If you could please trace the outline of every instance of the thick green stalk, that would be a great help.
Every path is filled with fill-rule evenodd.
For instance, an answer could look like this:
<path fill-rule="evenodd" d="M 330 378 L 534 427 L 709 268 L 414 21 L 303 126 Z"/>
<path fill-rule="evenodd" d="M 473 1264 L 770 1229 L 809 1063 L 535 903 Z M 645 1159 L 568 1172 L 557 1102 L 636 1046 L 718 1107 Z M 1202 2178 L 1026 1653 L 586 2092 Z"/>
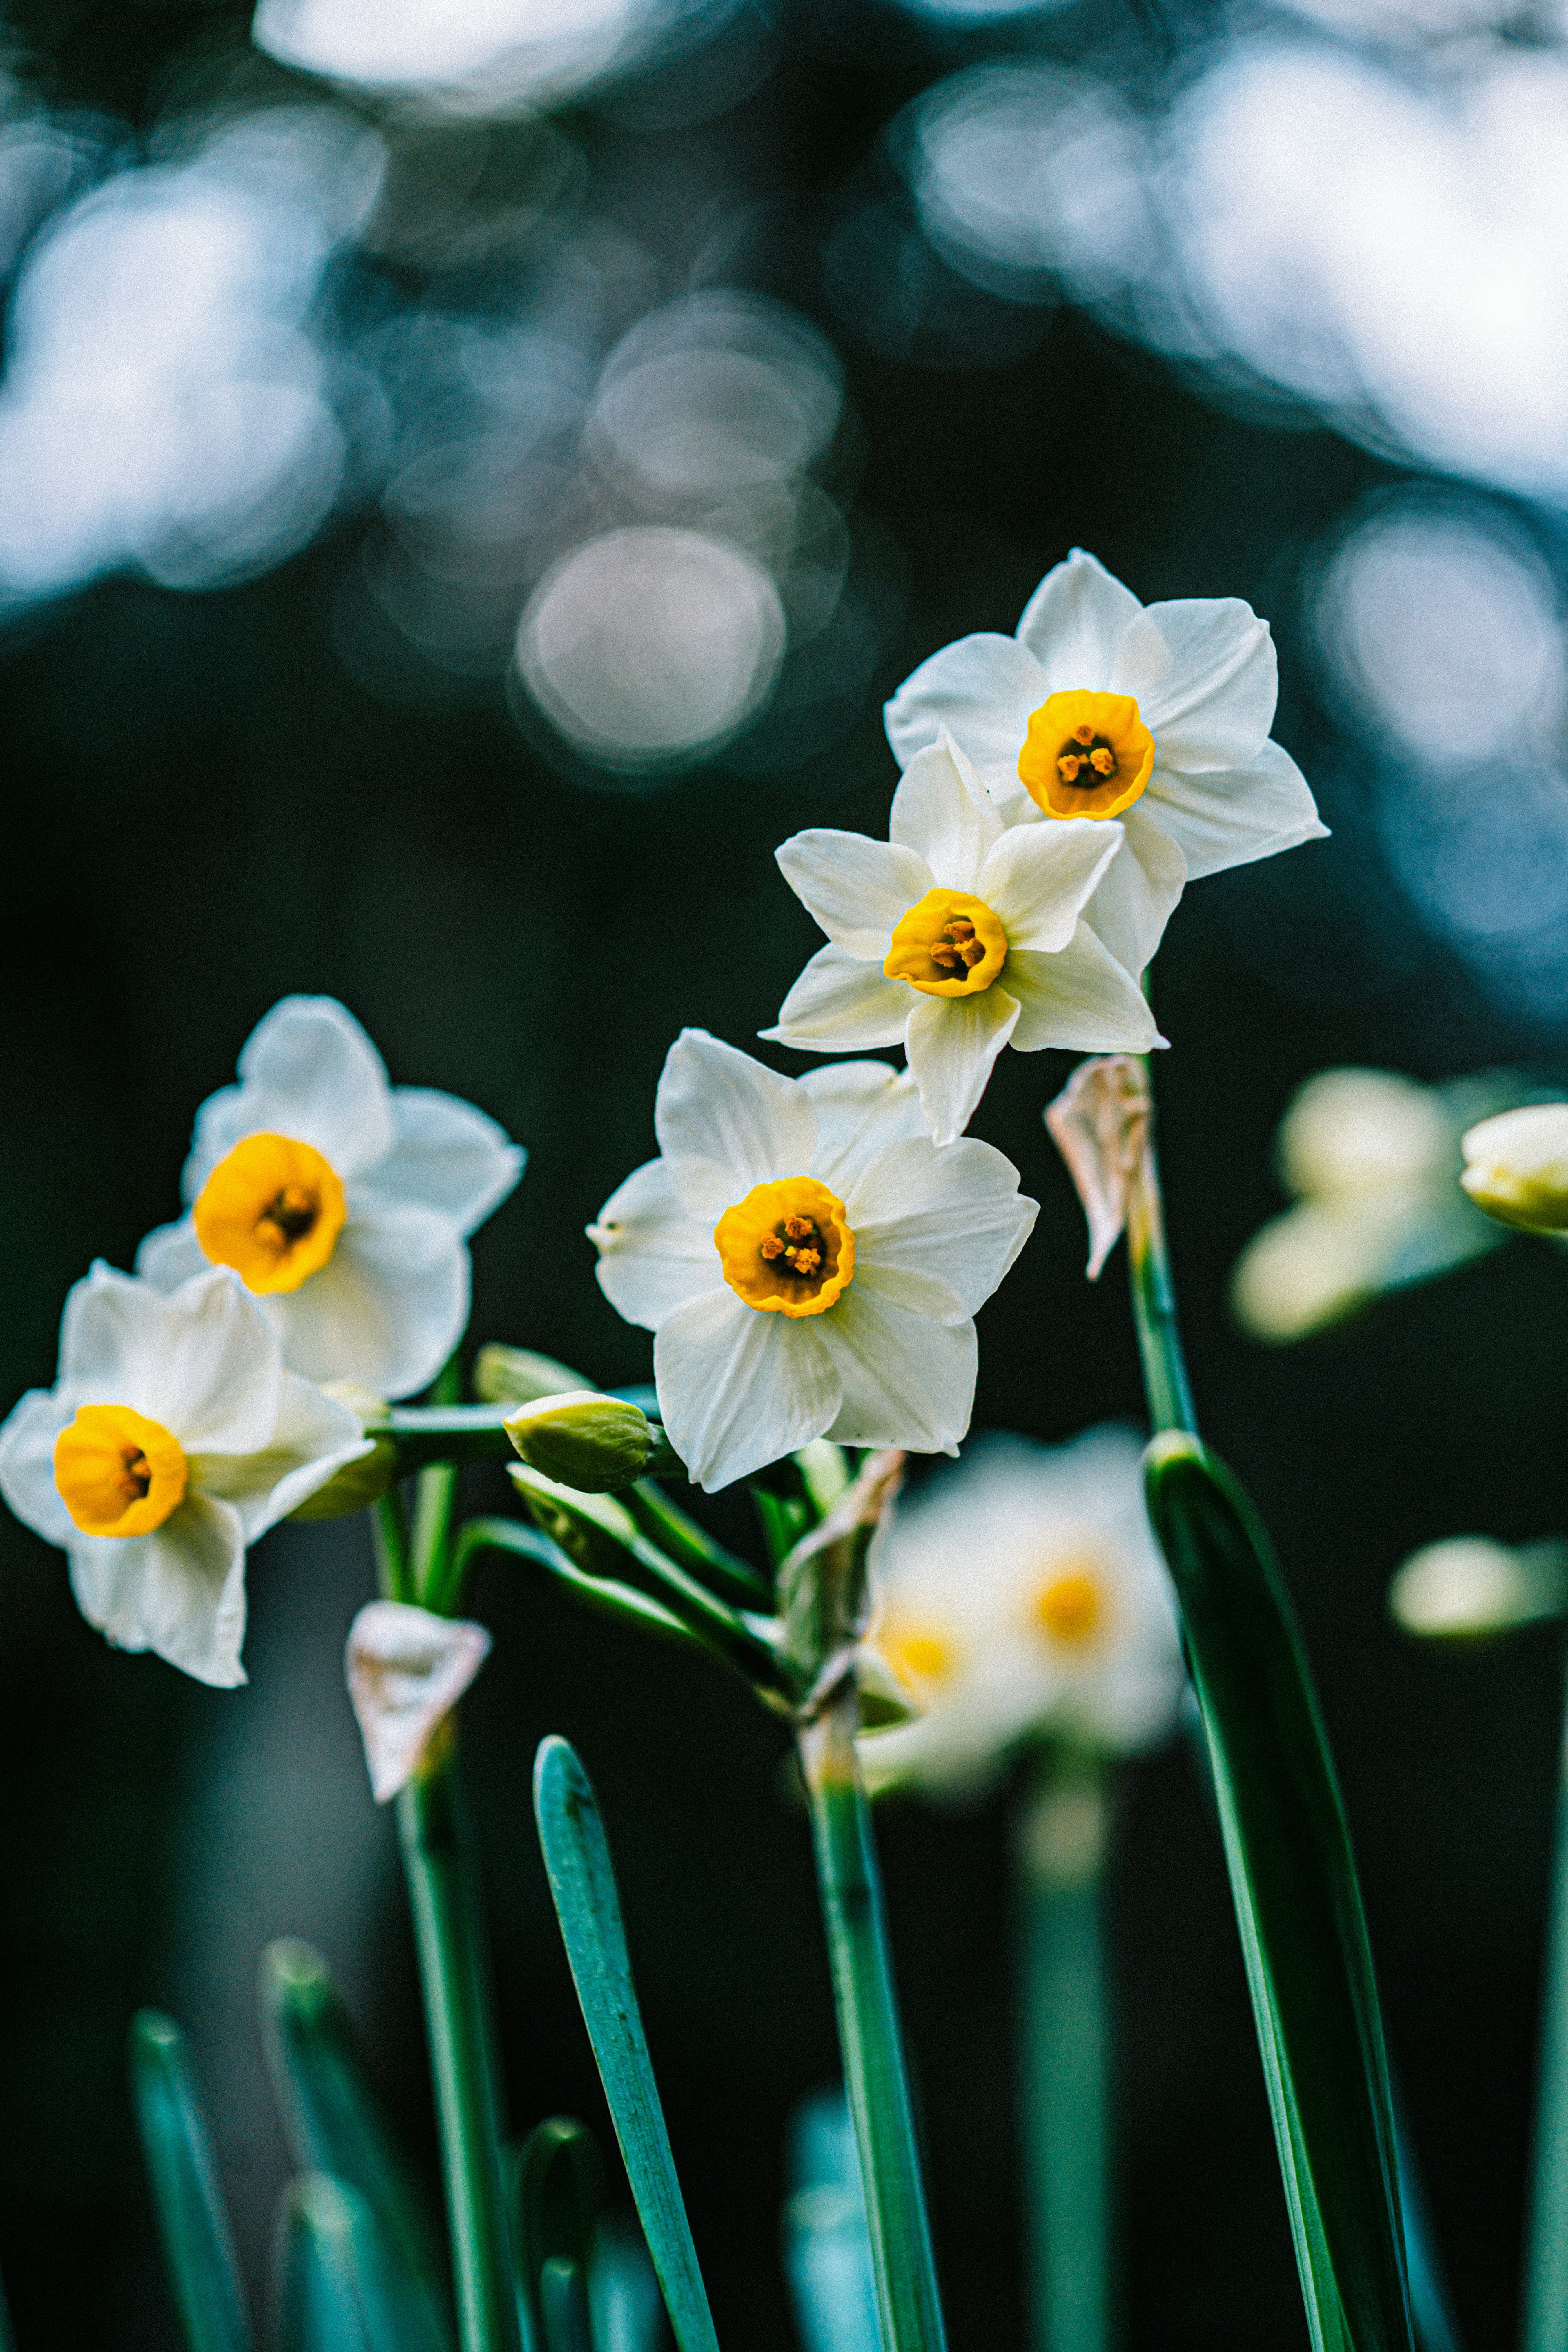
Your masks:
<path fill-rule="evenodd" d="M 1522 2342 L 1523 2352 L 1561 2352 L 1568 2340 L 1568 1741 L 1559 1746 L 1554 1844 L 1547 1944 Z"/>
<path fill-rule="evenodd" d="M 1112 2336 L 1109 2128 L 1110 2013 L 1102 1912 L 1106 1812 L 1103 1767 L 1090 1756 L 1056 1751 L 1041 1756 L 1025 1798 L 1016 1838 L 1022 2095 L 1032 2334 L 1036 2352 L 1106 2352 Z"/>
<path fill-rule="evenodd" d="M 847 1677 L 823 1710 L 798 1730 L 798 1753 L 808 1801 L 831 1964 L 847 2087 L 859 2155 L 884 2352 L 943 2352 L 945 2338 L 868 1804 L 854 1744 L 858 1698 L 852 1677 Z"/>
<path fill-rule="evenodd" d="M 1151 1111 L 1138 1128 L 1127 1206 L 1127 1239 L 1131 1292 L 1146 1397 L 1153 1430 L 1180 1429 L 1197 1433 L 1195 1411 L 1182 1344 L 1165 1233 L 1163 1202 Z"/>
<path fill-rule="evenodd" d="M 517 2306 L 510 2263 L 500 2158 L 500 2124 L 483 1938 L 468 1870 L 453 1725 L 438 1759 L 398 1799 L 399 1827 L 414 1923 L 436 2093 L 456 2287 L 461 2352 L 518 2352 Z"/>

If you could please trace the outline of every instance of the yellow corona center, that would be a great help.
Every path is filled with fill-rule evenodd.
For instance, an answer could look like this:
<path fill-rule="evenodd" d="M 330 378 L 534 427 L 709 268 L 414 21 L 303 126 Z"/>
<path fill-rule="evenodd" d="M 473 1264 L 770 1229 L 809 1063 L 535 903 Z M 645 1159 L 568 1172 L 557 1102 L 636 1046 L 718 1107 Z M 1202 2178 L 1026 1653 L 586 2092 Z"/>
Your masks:
<path fill-rule="evenodd" d="M 947 1671 L 951 1657 L 950 1644 L 938 1633 L 922 1626 L 890 1629 L 879 1637 L 879 1645 L 896 1674 L 916 1686 L 939 1680 Z"/>
<path fill-rule="evenodd" d="M 902 917 L 894 929 L 883 970 L 889 978 L 903 979 L 921 992 L 945 997 L 973 995 L 989 987 L 1002 971 L 1009 945 L 1000 919 L 985 903 L 967 893 L 933 887 Z"/>
<path fill-rule="evenodd" d="M 755 1185 L 742 1201 L 725 1211 L 713 1232 L 725 1279 L 750 1307 L 795 1318 L 821 1314 L 835 1304 L 853 1276 L 856 1244 L 842 1203 L 825 1185 L 808 1177 L 794 1177 Z"/>
<path fill-rule="evenodd" d="M 1055 1641 L 1070 1645 L 1086 1643 L 1099 1629 L 1103 1609 L 1101 1588 L 1096 1577 L 1080 1570 L 1073 1570 L 1055 1576 L 1039 1592 L 1036 1605 L 1039 1620 Z"/>
<path fill-rule="evenodd" d="M 57 1487 L 75 1524 L 89 1536 L 124 1538 L 148 1534 L 163 1524 L 184 1497 L 188 1476 L 186 1458 L 177 1441 L 161 1424 L 125 1406 L 84 1404 L 55 1442 L 54 1466 Z"/>
<path fill-rule="evenodd" d="M 1030 796 L 1047 816 L 1108 818 L 1118 815 L 1139 798 L 1150 781 L 1155 756 L 1154 740 L 1142 719 L 1136 700 L 1129 696 L 1078 690 L 1052 694 L 1029 718 L 1026 740 L 1018 758 L 1018 774 Z"/>
<path fill-rule="evenodd" d="M 330 1261 L 346 1218 L 343 1184 L 325 1159 L 309 1143 L 274 1134 L 261 1133 L 245 1139 L 212 1171 L 195 1205 L 194 1219 L 197 1239 L 209 1260 L 236 1269 L 248 1290 L 260 1295 L 293 1292 Z"/>

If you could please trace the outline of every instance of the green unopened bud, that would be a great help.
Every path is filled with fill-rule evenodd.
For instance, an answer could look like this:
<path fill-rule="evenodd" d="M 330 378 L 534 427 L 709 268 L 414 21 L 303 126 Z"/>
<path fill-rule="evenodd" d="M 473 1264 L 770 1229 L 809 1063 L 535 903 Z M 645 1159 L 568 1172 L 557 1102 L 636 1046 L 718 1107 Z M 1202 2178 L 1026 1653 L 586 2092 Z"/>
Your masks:
<path fill-rule="evenodd" d="M 476 1397 L 492 1403 L 522 1403 L 584 1389 L 586 1385 L 583 1374 L 548 1356 L 493 1342 L 479 1349 L 473 1369 L 473 1385 Z"/>
<path fill-rule="evenodd" d="M 1406 1632 L 1430 1639 L 1464 1639 L 1493 1634 L 1561 1615 L 1568 1604 L 1568 1548 L 1553 1540 L 1515 1549 L 1481 1537 L 1463 1537 L 1435 1543 L 1413 1554 L 1395 1575 L 1388 1593 L 1391 1613 Z"/>
<path fill-rule="evenodd" d="M 504 1427 L 521 1461 L 548 1478 L 581 1492 L 604 1495 L 629 1486 L 644 1474 L 654 1450 L 653 1427 L 639 1408 L 616 1398 L 584 1389 L 524 1403 L 504 1420 Z"/>
<path fill-rule="evenodd" d="M 1527 1106 L 1498 1115 L 1471 1129 L 1461 1139 L 1466 1165 L 1460 1179 L 1465 1191 L 1486 1213 L 1500 1222 L 1528 1231 L 1551 1234 L 1568 1230 L 1568 1101 Z"/>
<path fill-rule="evenodd" d="M 585 1573 L 596 1577 L 622 1577 L 637 1550 L 639 1537 L 634 1521 L 622 1505 L 605 1495 L 588 1495 L 553 1481 L 529 1467 L 513 1465 L 510 1472 L 518 1496 L 531 1520 Z"/>
<path fill-rule="evenodd" d="M 331 1478 L 289 1516 L 294 1521 L 325 1520 L 351 1515 L 374 1504 L 389 1490 L 399 1472 L 398 1448 L 393 1437 L 375 1434 L 372 1451 L 341 1467 Z"/>

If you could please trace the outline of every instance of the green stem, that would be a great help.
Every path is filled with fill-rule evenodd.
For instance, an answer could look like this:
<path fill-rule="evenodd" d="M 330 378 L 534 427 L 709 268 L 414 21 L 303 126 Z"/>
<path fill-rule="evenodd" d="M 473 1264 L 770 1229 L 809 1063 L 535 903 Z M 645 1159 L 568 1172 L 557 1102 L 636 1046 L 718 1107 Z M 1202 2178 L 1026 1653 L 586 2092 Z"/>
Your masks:
<path fill-rule="evenodd" d="M 1053 1750 L 1039 1756 L 1018 1822 L 1016 1843 L 1023 2114 L 1033 2340 L 1037 2352 L 1105 2352 L 1112 2338 L 1109 2125 L 1110 2015 L 1101 1898 L 1107 1822 L 1103 1767 L 1079 1752 Z"/>
<path fill-rule="evenodd" d="M 410 1562 L 413 1594 L 419 1604 L 445 1614 L 441 1596 L 447 1582 L 447 1563 L 451 1547 L 451 1532 L 458 1491 L 458 1469 L 454 1463 L 435 1463 L 421 1470 L 416 1480 Z"/>
<path fill-rule="evenodd" d="M 883 2352 L 944 2352 L 945 2338 L 868 1804 L 854 1745 L 858 1693 L 848 1676 L 823 1711 L 797 1731 L 798 1752 L 812 1822 L 816 1859 L 832 1968 L 840 2041 L 863 2180 Z"/>
<path fill-rule="evenodd" d="M 407 1527 L 400 1493 L 395 1486 L 378 1499 L 372 1508 L 371 1519 L 379 1591 L 383 1598 L 406 1603 L 414 1600 Z"/>
<path fill-rule="evenodd" d="M 1568 2338 L 1568 1741 L 1560 1739 L 1553 1856 L 1547 1945 L 1522 2344 L 1524 2352 L 1560 2352 Z"/>
<path fill-rule="evenodd" d="M 516 2298 L 510 2265 L 500 2158 L 500 2123 L 482 1932 L 467 1864 L 467 1832 L 458 1781 L 455 1724 L 449 1727 L 442 1754 L 398 1799 L 399 1827 L 415 1930 L 435 2085 L 456 2285 L 461 2352 L 519 2352 Z"/>
<path fill-rule="evenodd" d="M 1153 1115 L 1151 1108 L 1138 1136 L 1128 1188 L 1127 1240 L 1132 1299 L 1144 1383 L 1151 1417 L 1155 1432 L 1176 1428 L 1196 1433 L 1195 1412 L 1180 1333 L 1165 1233 L 1162 1191 L 1153 1135 Z"/>

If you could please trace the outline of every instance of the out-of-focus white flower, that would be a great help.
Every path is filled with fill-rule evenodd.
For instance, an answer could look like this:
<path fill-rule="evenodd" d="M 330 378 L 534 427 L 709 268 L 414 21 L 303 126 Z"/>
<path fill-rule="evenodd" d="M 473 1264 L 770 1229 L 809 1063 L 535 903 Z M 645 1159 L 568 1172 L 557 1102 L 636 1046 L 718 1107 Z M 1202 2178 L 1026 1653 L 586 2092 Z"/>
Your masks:
<path fill-rule="evenodd" d="M 1143 1508 L 1140 1443 L 1127 1429 L 1106 1425 L 1058 1447 L 989 1433 L 966 1453 L 959 1469 L 939 1473 L 912 1501 L 900 1500 L 874 1540 L 869 1564 L 879 1612 L 869 1645 L 873 1656 L 926 1711 L 915 1722 L 863 1736 L 860 1749 L 872 1787 L 904 1780 L 955 1789 L 982 1782 L 1021 1741 L 1049 1736 L 1110 1754 L 1136 1751 L 1171 1729 L 1184 1685 L 1174 1600 Z"/>
<path fill-rule="evenodd" d="M 1239 1321 L 1256 1339 L 1286 1343 L 1331 1324 L 1384 1290 L 1430 1278 L 1485 1252 L 1501 1238 L 1464 1200 L 1457 1183 L 1459 1130 L 1475 1098 L 1472 1087 L 1445 1092 L 1387 1071 L 1346 1068 L 1324 1071 L 1307 1082 L 1293 1098 L 1280 1127 L 1277 1148 L 1283 1181 L 1297 1198 L 1294 1205 L 1262 1227 L 1244 1250 L 1233 1272 L 1230 1301 Z"/>
<path fill-rule="evenodd" d="M 493 1645 L 489 1632 L 474 1622 L 444 1617 L 411 1604 L 378 1600 L 361 1608 L 350 1630 L 345 1651 L 345 1671 L 350 1696 L 362 1734 L 375 1802 L 386 1803 L 416 1777 L 446 1718 L 473 1681 Z"/>
<path fill-rule="evenodd" d="M 952 1452 L 968 1427 L 977 1367 L 973 1314 L 999 1284 L 1032 1229 L 1037 1204 L 1018 1193 L 1018 1171 L 995 1150 L 971 1139 L 940 1149 L 931 1141 L 912 1078 L 875 1061 L 837 1065 L 790 1080 L 700 1031 L 686 1030 L 670 1050 L 659 1085 L 655 1122 L 662 1156 L 637 1170 L 605 1205 L 588 1234 L 598 1248 L 600 1286 L 626 1319 L 653 1329 L 659 1411 L 669 1438 L 695 1480 L 712 1492 L 826 1434 L 845 1444 Z"/>
<path fill-rule="evenodd" d="M 1100 880 L 1085 917 L 1121 966 L 1143 971 L 1186 883 L 1324 835 L 1310 791 L 1292 759 L 1268 738 L 1277 699 L 1277 660 L 1268 625 L 1241 600 L 1183 599 L 1145 607 L 1088 553 L 1078 549 L 1035 590 L 1012 638 L 976 633 L 941 649 L 910 675 L 886 707 L 887 735 L 901 766 L 936 740 L 944 724 L 963 745 L 1008 825 L 1079 818 L 1121 821 L 1127 846 Z"/>
<path fill-rule="evenodd" d="M 1568 1101 L 1528 1105 L 1501 1113 L 1470 1129 L 1461 1139 L 1465 1165 L 1460 1180 L 1466 1193 L 1492 1219 L 1529 1232 L 1560 1234 L 1568 1229 Z"/>
<path fill-rule="evenodd" d="M 166 1291 L 213 1263 L 234 1268 L 279 1332 L 288 1364 L 315 1380 L 353 1380 L 395 1398 L 426 1387 L 452 1351 L 468 1319 L 470 1276 L 467 1237 L 516 1186 L 526 1156 L 485 1113 L 436 1089 L 389 1087 L 384 1064 L 363 1029 L 335 999 L 296 996 L 281 1000 L 254 1030 L 238 1060 L 239 1084 L 218 1091 L 200 1108 L 182 1184 L 191 1213 L 147 1236 L 137 1254 L 137 1272 Z"/>
<path fill-rule="evenodd" d="M 796 835 L 777 852 L 781 870 L 832 942 L 813 957 L 787 996 L 771 1037 L 805 1049 L 839 1051 L 902 1043 L 937 1143 L 950 1144 L 968 1124 L 1003 1046 L 1142 1049 L 1163 1042 L 1139 987 L 1079 916 L 1122 847 L 1121 826 L 1074 823 L 1008 829 L 960 745 L 942 728 L 935 743 L 912 757 L 893 800 L 888 844 L 826 828 Z"/>
<path fill-rule="evenodd" d="M 1406 1632 L 1428 1638 L 1474 1638 L 1561 1616 L 1568 1606 L 1568 1545 L 1552 1539 L 1514 1548 L 1481 1536 L 1451 1538 L 1420 1549 L 1405 1562 L 1389 1586 L 1389 1611 Z"/>
<path fill-rule="evenodd" d="M 167 1294 L 100 1264 L 71 1291 L 65 1307 L 57 1386 L 24 1396 L 0 1431 L 0 1492 L 19 1517 L 68 1554 L 73 1591 L 84 1615 L 120 1648 L 153 1651 L 197 1679 L 216 1686 L 239 1685 L 247 1608 L 244 1575 L 247 1546 L 327 1483 L 339 1468 L 373 1450 L 354 1414 L 285 1368 L 276 1333 L 231 1274 L 211 1268 Z"/>

